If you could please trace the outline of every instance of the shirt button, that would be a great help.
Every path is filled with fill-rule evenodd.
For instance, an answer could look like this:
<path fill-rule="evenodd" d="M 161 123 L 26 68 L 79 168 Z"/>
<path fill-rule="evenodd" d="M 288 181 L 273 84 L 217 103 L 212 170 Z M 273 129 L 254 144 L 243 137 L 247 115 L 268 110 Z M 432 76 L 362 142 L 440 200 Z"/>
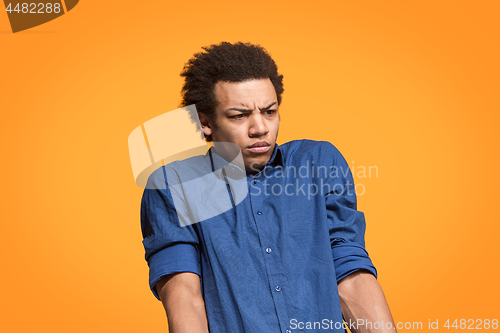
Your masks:
<path fill-rule="evenodd" d="M 288 330 L 287 328 L 286 333 L 291 333 L 291 330 Z"/>
<path fill-rule="evenodd" d="M 277 292 L 281 291 L 281 290 L 280 286 L 276 286 L 275 289 Z"/>
<path fill-rule="evenodd" d="M 257 215 L 262 215 L 262 212 L 261 211 L 257 211 Z"/>
<path fill-rule="evenodd" d="M 267 248 L 266 251 L 269 255 L 272 251 L 272 249 L 271 248 Z"/>

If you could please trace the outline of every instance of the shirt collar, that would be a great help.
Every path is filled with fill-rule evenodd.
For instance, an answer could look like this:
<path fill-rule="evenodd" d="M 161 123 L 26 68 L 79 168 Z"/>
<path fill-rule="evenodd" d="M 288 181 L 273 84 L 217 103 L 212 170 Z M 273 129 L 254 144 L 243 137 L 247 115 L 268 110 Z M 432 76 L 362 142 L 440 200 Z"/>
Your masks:
<path fill-rule="evenodd" d="M 283 166 L 283 153 L 281 149 L 277 143 L 275 143 L 275 147 L 272 155 L 269 162 L 265 165 L 269 165 L 267 164 L 274 166 L 279 165 Z"/>
<path fill-rule="evenodd" d="M 244 173 L 240 167 L 235 164 L 229 162 L 223 158 L 223 157 L 216 153 L 214 147 L 210 147 L 210 148 L 205 155 L 205 158 L 211 169 L 219 179 L 223 179 L 224 173 L 228 176 L 232 178 L 240 178 Z"/>
<path fill-rule="evenodd" d="M 223 179 L 223 170 L 230 178 L 232 173 L 240 175 L 243 173 L 243 170 L 238 166 L 229 162 L 215 152 L 214 147 L 210 147 L 210 148 L 205 155 L 207 162 L 212 169 L 212 172 L 214 172 L 218 178 Z M 276 166 L 278 165 L 283 166 L 284 159 L 283 158 L 283 153 L 279 145 L 276 143 L 270 160 L 266 163 L 265 167 L 270 166 Z M 250 175 L 247 171 L 248 177 Z"/>

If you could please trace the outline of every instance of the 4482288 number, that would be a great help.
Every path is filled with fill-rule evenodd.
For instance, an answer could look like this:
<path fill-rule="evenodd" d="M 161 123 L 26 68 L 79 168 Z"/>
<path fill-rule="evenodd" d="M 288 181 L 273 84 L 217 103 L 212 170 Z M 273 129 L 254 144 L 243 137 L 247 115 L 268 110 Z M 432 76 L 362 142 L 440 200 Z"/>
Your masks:
<path fill-rule="evenodd" d="M 7 12 L 11 13 L 13 12 L 29 14 L 52 13 L 61 13 L 61 3 L 55 3 L 19 3 L 12 9 L 12 3 L 9 3 L 6 9 Z"/>
<path fill-rule="evenodd" d="M 443 326 L 444 327 L 450 329 L 450 328 L 459 329 L 498 329 L 498 319 L 475 319 L 477 320 L 471 319 L 455 319 L 450 325 L 450 319 L 448 319 Z"/>

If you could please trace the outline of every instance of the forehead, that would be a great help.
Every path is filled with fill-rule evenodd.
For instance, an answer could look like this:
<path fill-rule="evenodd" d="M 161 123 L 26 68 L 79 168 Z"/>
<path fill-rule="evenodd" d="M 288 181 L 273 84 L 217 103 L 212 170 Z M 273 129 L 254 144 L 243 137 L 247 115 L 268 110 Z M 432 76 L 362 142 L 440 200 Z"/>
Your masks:
<path fill-rule="evenodd" d="M 245 106 L 253 109 L 255 107 L 262 108 L 277 100 L 277 96 L 273 85 L 269 78 L 264 79 L 253 79 L 241 82 L 225 82 L 219 81 L 215 86 L 214 92 L 218 102 L 218 107 L 221 108 L 235 106 Z"/>

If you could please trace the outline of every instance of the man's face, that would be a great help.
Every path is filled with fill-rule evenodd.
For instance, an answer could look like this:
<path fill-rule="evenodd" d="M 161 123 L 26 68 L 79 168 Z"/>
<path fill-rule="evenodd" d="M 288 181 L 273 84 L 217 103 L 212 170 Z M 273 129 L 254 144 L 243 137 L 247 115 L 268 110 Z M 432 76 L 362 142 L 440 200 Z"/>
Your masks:
<path fill-rule="evenodd" d="M 274 149 L 278 133 L 280 119 L 276 93 L 274 87 L 269 79 L 254 79 L 236 83 L 230 82 L 217 82 L 214 91 L 218 104 L 215 111 L 216 127 L 207 121 L 206 117 L 200 117 L 205 126 L 203 128 L 205 135 L 212 135 L 213 142 L 230 142 L 236 144 L 241 149 L 246 171 L 256 174 L 269 161 Z"/>

